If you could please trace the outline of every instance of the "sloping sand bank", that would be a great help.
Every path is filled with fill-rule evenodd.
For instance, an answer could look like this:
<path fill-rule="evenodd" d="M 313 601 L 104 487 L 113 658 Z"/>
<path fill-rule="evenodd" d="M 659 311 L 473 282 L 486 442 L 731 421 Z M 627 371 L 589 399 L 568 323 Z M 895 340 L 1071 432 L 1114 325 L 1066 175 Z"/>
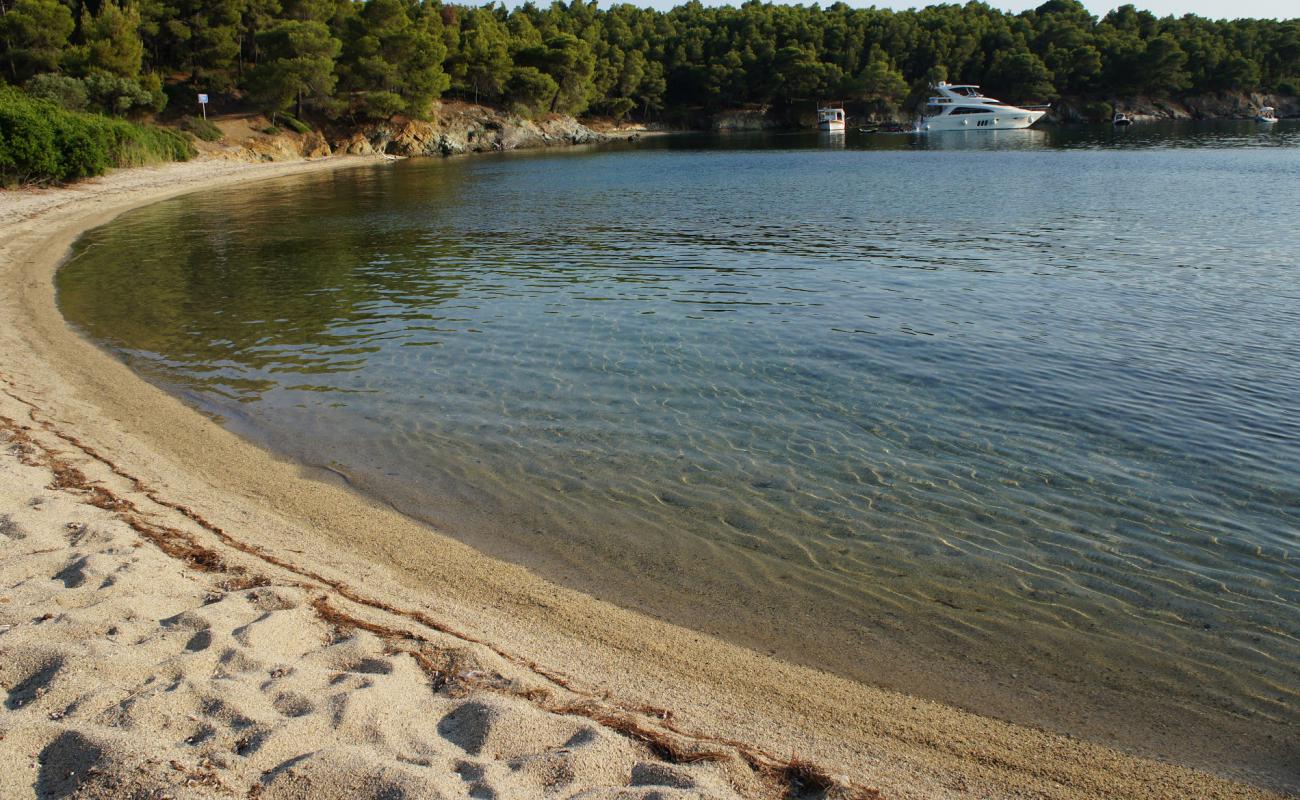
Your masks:
<path fill-rule="evenodd" d="M 591 599 L 495 560 L 251 445 L 136 376 L 69 328 L 56 308 L 51 276 L 75 235 L 133 207 L 197 189 L 338 168 L 384 168 L 364 159 L 264 165 L 209 161 L 126 172 L 68 189 L 0 194 L 0 635 L 0 797 L 15 797 L 734 797 L 830 796 L 834 797 L 1259 798 L 1276 796 L 1244 784 L 973 715 L 788 664 Z"/>

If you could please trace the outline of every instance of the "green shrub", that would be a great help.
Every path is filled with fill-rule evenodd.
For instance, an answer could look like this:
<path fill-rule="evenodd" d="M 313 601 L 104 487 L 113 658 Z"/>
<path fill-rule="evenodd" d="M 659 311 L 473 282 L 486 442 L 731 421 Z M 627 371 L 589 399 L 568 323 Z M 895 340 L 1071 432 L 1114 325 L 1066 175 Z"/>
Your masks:
<path fill-rule="evenodd" d="M 134 116 L 161 111 L 167 104 L 167 95 L 162 91 L 161 82 L 157 75 L 148 74 L 135 78 L 126 78 L 97 70 L 88 75 L 84 81 L 92 104 L 103 113 L 127 116 Z"/>
<path fill-rule="evenodd" d="M 12 87 L 0 87 L 0 184 L 75 180 L 101 174 L 111 168 L 187 160 L 193 153 L 190 143 L 181 133 L 93 114 L 69 111 L 50 101 L 31 97 Z"/>
<path fill-rule="evenodd" d="M 202 117 L 186 116 L 180 121 L 179 126 L 182 130 L 188 131 L 204 141 L 215 142 L 221 140 L 224 134 L 214 123 Z"/>
<path fill-rule="evenodd" d="M 279 123 L 293 131 L 300 134 L 312 133 L 312 128 L 307 124 L 288 114 L 282 113 L 275 114 L 275 122 Z"/>
<path fill-rule="evenodd" d="M 277 135 L 281 133 L 281 129 L 277 125 L 272 124 L 260 129 L 262 133 L 273 136 Z"/>
<path fill-rule="evenodd" d="M 25 91 L 33 97 L 48 100 L 67 110 L 80 111 L 86 108 L 89 98 L 88 91 L 84 81 L 70 76 L 55 74 L 41 74 L 30 79 L 24 86 Z"/>
<path fill-rule="evenodd" d="M 14 89 L 0 89 L 0 181 L 5 184 L 58 177 L 62 172 L 51 116 L 43 113 L 36 103 L 22 102 L 23 96 Z"/>
<path fill-rule="evenodd" d="M 63 181 L 82 179 L 104 173 L 113 165 L 110 161 L 108 149 L 111 141 L 106 134 L 107 120 L 102 121 L 88 115 L 84 118 L 73 113 L 63 113 L 52 118 L 54 130 L 54 144 L 59 154 L 60 166 L 59 174 L 53 176 L 56 180 Z"/>

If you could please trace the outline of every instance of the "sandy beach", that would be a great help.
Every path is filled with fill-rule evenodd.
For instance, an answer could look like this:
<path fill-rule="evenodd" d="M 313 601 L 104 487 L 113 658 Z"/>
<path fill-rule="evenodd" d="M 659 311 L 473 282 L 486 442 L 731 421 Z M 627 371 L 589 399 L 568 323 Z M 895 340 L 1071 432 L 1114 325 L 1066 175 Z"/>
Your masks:
<path fill-rule="evenodd" d="M 187 192 L 334 169 L 384 168 L 380 159 L 337 158 L 272 164 L 211 160 L 120 172 L 68 188 L 0 192 L 0 713 L 0 797 L 255 797 L 260 798 L 527 797 L 1264 798 L 1280 796 L 1245 783 L 994 720 L 790 664 L 605 603 L 491 558 L 350 490 L 338 477 L 279 460 L 150 384 L 71 329 L 57 309 L 52 275 L 75 237 L 127 210 Z"/>

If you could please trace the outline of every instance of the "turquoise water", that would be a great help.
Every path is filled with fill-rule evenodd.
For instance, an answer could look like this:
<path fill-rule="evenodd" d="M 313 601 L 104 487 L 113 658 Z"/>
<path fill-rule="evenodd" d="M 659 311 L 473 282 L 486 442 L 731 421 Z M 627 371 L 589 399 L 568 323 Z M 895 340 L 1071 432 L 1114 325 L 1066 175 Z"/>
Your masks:
<path fill-rule="evenodd" d="M 139 210 L 84 236 L 58 280 L 67 317 L 142 372 L 270 448 L 323 468 L 474 545 L 604 598 L 850 677 L 1282 787 L 1300 788 L 1300 226 L 1300 125 L 1225 124 L 929 136 L 688 136 L 578 151 L 404 162 L 181 198 Z"/>

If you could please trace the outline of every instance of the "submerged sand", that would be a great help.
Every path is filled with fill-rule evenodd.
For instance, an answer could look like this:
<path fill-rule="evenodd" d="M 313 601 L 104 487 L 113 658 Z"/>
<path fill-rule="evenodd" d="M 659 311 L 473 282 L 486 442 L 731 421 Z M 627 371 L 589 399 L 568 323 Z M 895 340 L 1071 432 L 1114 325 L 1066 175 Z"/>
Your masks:
<path fill-rule="evenodd" d="M 0 610 L 0 797 L 685 797 L 877 796 L 892 797 L 1274 797 L 1262 789 L 968 713 L 786 663 L 595 600 L 493 559 L 242 440 L 148 383 L 70 329 L 57 310 L 51 276 L 76 235 L 128 209 L 181 193 L 293 174 L 376 163 L 361 158 L 274 165 L 211 161 L 123 172 L 67 189 L 0 193 Z"/>

